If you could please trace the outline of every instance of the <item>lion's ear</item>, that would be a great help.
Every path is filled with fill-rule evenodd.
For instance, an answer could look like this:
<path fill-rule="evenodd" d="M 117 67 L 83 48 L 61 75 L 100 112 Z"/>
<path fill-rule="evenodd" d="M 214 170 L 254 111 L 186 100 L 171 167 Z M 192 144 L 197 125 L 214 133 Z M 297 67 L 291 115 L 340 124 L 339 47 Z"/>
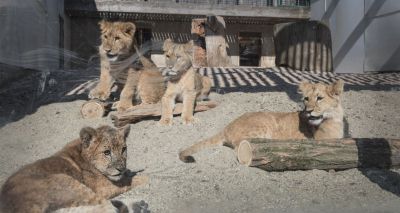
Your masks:
<path fill-rule="evenodd" d="M 298 86 L 298 92 L 303 94 L 308 90 L 311 88 L 311 83 L 310 83 L 307 81 L 302 81 Z"/>
<path fill-rule="evenodd" d="M 129 135 L 130 131 L 130 125 L 128 124 L 129 125 L 125 125 L 125 126 L 118 129 L 120 135 L 121 134 L 125 140 Z"/>
<path fill-rule="evenodd" d="M 344 88 L 344 84 L 343 80 L 340 79 L 333 83 L 334 84 L 329 85 L 328 90 L 329 94 L 331 94 L 333 96 L 340 96 L 343 92 Z"/>
<path fill-rule="evenodd" d="M 188 54 L 192 54 L 193 52 L 193 48 L 194 44 L 193 40 L 190 41 L 184 44 L 185 50 Z"/>
<path fill-rule="evenodd" d="M 85 127 L 81 129 L 80 134 L 80 138 L 83 148 L 85 148 L 89 147 L 90 143 L 95 139 L 97 134 L 95 129 L 94 129 L 90 127 Z"/>
<path fill-rule="evenodd" d="M 130 22 L 126 22 L 124 23 L 123 24 L 123 32 L 131 36 L 134 36 L 136 29 L 136 27 L 134 23 Z"/>
<path fill-rule="evenodd" d="M 111 23 L 105 20 L 101 20 L 98 24 L 99 24 L 101 31 L 103 31 L 108 28 Z"/>
<path fill-rule="evenodd" d="M 165 40 L 163 46 L 163 51 L 168 52 L 172 47 L 174 43 L 173 42 L 170 38 L 169 38 Z"/>

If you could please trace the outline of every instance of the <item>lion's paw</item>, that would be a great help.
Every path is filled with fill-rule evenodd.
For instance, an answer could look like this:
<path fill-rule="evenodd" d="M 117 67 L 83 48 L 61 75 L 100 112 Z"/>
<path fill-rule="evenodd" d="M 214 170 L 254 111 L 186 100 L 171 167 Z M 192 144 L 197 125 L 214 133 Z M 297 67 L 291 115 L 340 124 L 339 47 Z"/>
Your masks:
<path fill-rule="evenodd" d="M 191 125 L 195 123 L 199 122 L 199 119 L 194 117 L 195 116 L 192 116 L 188 117 L 182 117 L 182 123 L 186 125 Z"/>
<path fill-rule="evenodd" d="M 89 99 L 99 99 L 104 101 L 108 99 L 110 96 L 110 91 L 102 91 L 96 88 L 92 90 L 91 90 L 88 95 Z"/>
<path fill-rule="evenodd" d="M 125 110 L 135 107 L 130 103 L 123 102 L 119 101 L 117 101 L 113 103 L 112 108 L 113 109 L 115 110 L 116 108 L 117 112 L 122 112 L 127 111 Z"/>
<path fill-rule="evenodd" d="M 158 123 L 157 125 L 160 126 L 172 126 L 173 123 L 172 118 L 162 118 Z"/>

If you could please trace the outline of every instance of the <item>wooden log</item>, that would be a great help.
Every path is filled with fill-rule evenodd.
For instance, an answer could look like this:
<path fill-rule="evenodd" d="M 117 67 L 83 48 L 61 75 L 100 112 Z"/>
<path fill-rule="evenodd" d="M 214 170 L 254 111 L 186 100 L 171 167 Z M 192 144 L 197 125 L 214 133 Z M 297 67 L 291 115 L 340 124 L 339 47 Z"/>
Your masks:
<path fill-rule="evenodd" d="M 109 102 L 105 102 L 98 100 L 92 100 L 88 101 L 81 106 L 81 113 L 82 117 L 86 119 L 91 118 L 100 118 L 104 116 L 105 114 L 111 110 L 111 105 L 113 105 Z"/>
<path fill-rule="evenodd" d="M 124 112 L 120 113 L 115 113 L 110 116 L 113 122 L 116 127 L 120 127 L 130 123 L 133 123 L 147 117 L 156 117 L 161 116 L 161 105 L 159 102 L 158 104 L 138 105 Z M 197 102 L 194 111 L 197 112 L 205 111 L 216 107 L 218 103 L 211 101 L 200 101 L 202 102 Z M 173 112 L 174 116 L 182 113 L 183 105 L 182 103 L 177 103 Z"/>
<path fill-rule="evenodd" d="M 349 138 L 347 139 L 311 140 L 281 140 L 253 139 L 245 140 L 240 143 L 237 150 L 237 156 L 240 163 L 252 167 L 257 167 L 264 170 L 271 171 L 300 170 L 318 169 L 325 170 L 341 170 L 353 168 L 382 168 L 386 169 L 400 166 L 400 139 L 370 138 Z"/>

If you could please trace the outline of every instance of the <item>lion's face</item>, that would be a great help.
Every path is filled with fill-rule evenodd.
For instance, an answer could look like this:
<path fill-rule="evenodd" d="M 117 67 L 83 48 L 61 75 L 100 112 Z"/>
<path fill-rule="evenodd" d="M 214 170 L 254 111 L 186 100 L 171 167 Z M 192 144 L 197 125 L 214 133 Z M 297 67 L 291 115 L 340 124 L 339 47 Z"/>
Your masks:
<path fill-rule="evenodd" d="M 103 20 L 99 22 L 100 27 L 101 31 L 101 45 L 99 49 L 101 55 L 105 56 L 109 61 L 114 62 L 130 54 L 132 50 L 132 46 L 135 44 L 135 40 L 134 36 L 136 27 L 133 23 L 129 22 L 108 22 Z"/>
<path fill-rule="evenodd" d="M 340 106 L 340 97 L 343 91 L 343 82 L 344 81 L 340 80 L 330 85 L 327 85 L 319 83 L 316 84 L 304 82 L 299 85 L 299 89 L 303 96 L 303 101 L 305 106 L 305 110 L 306 114 L 309 124 L 316 126 L 320 125 L 324 120 L 332 117 L 338 106 Z"/>
<path fill-rule="evenodd" d="M 90 127 L 86 127 L 82 129 L 80 133 L 80 137 L 82 144 L 82 156 L 93 166 L 104 175 L 113 181 L 119 181 L 123 177 L 126 170 L 127 148 L 126 143 L 126 139 L 129 133 L 129 126 L 119 129 L 115 129 L 108 126 L 103 126 L 96 129 Z"/>
<path fill-rule="evenodd" d="M 174 43 L 171 39 L 167 39 L 164 43 L 163 48 L 166 61 L 166 66 L 168 69 L 170 74 L 171 73 L 176 73 L 177 76 L 180 72 L 188 70 L 192 65 L 191 55 L 192 47 L 193 44 L 191 42 L 184 44 L 178 44 Z"/>

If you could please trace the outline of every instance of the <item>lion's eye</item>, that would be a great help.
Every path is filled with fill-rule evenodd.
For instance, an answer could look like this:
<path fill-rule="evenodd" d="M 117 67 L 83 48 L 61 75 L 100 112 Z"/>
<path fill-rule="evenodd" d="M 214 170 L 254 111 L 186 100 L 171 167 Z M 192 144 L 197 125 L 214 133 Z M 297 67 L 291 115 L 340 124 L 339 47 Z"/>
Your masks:
<path fill-rule="evenodd" d="M 170 58 L 170 56 L 168 55 L 165 56 L 168 58 Z"/>
<path fill-rule="evenodd" d="M 308 97 L 304 97 L 304 101 L 308 101 L 310 99 Z"/>
<path fill-rule="evenodd" d="M 118 37 L 115 37 L 116 42 L 117 41 L 120 40 L 120 37 L 116 36 Z"/>
<path fill-rule="evenodd" d="M 318 96 L 317 99 L 317 101 L 320 101 L 324 98 L 319 96 Z"/>
<path fill-rule="evenodd" d="M 104 38 L 107 39 L 109 37 L 106 35 L 104 35 Z"/>
<path fill-rule="evenodd" d="M 102 153 L 107 156 L 111 154 L 111 151 L 109 150 L 107 150 Z"/>
<path fill-rule="evenodd" d="M 123 147 L 122 149 L 122 153 L 125 153 L 127 149 L 127 147 Z"/>

